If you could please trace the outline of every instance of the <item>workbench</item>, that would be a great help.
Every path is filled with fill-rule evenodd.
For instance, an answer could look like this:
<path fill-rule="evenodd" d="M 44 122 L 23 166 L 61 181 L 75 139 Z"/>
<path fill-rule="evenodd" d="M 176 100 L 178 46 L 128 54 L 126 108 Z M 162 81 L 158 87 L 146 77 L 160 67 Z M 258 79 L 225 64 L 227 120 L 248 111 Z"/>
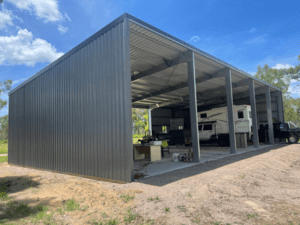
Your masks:
<path fill-rule="evenodd" d="M 134 158 L 135 160 L 142 159 L 150 159 L 150 161 L 156 161 L 161 160 L 161 145 L 142 145 L 136 144 L 138 145 L 133 145 L 134 149 Z"/>

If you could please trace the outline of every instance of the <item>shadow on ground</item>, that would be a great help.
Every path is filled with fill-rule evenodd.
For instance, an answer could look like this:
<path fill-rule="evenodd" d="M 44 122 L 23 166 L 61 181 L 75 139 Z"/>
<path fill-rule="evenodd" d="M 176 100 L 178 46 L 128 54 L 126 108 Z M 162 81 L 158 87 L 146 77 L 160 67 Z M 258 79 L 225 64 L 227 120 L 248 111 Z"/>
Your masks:
<path fill-rule="evenodd" d="M 175 182 L 179 180 L 210 171 L 230 164 L 236 162 L 262 154 L 269 152 L 269 151 L 281 148 L 286 146 L 289 144 L 280 144 L 272 146 L 263 148 L 264 149 L 254 150 L 236 155 L 234 154 L 227 157 L 206 162 L 193 166 L 162 174 L 147 178 L 133 181 L 137 182 L 157 186 L 163 186 Z"/>
<path fill-rule="evenodd" d="M 10 223 L 23 218 L 30 217 L 32 218 L 33 222 L 41 217 L 45 217 L 48 203 L 52 199 L 45 200 L 44 199 L 42 203 L 37 200 L 29 199 L 15 200 L 16 193 L 20 192 L 33 187 L 39 187 L 40 183 L 32 180 L 37 177 L 17 176 L 13 176 L 7 177 L 0 178 L 0 224 L 6 223 Z M 13 194 L 14 197 L 11 197 L 11 194 Z"/>

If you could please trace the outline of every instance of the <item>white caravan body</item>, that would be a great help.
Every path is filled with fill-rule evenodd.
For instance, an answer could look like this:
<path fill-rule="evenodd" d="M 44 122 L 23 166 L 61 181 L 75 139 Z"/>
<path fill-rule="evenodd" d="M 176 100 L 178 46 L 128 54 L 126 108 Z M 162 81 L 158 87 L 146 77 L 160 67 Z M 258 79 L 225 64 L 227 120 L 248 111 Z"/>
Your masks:
<path fill-rule="evenodd" d="M 212 139 L 220 139 L 220 136 L 225 137 L 226 134 L 229 138 L 228 112 L 227 107 L 222 107 L 220 108 L 215 108 L 210 110 L 204 111 L 198 113 L 198 122 L 199 136 L 200 140 L 204 141 Z M 233 107 L 234 111 L 234 115 L 235 133 L 247 133 L 247 139 L 250 140 L 251 138 L 252 132 L 251 130 L 252 126 L 251 107 L 248 105 L 239 105 Z"/>

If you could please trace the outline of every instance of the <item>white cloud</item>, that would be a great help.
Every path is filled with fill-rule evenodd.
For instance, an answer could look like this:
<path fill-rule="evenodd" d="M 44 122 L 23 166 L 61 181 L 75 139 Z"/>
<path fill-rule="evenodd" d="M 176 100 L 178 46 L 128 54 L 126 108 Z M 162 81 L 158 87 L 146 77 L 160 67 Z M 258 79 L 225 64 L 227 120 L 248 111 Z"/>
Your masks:
<path fill-rule="evenodd" d="M 197 42 L 200 40 L 199 36 L 193 36 L 190 40 L 196 43 Z"/>
<path fill-rule="evenodd" d="M 288 64 L 278 64 L 278 63 L 273 67 L 271 68 L 276 69 L 288 69 L 295 66 Z"/>
<path fill-rule="evenodd" d="M 250 33 L 254 33 L 256 30 L 256 28 L 253 28 L 249 30 Z"/>
<path fill-rule="evenodd" d="M 12 20 L 13 20 L 11 13 L 8 11 L 3 11 L 1 12 L 0 10 L 0 30 L 6 27 L 8 26 L 6 25 L 8 25 L 12 26 L 13 24 Z"/>
<path fill-rule="evenodd" d="M 62 35 L 63 34 L 66 33 L 68 31 L 68 27 L 65 27 L 61 25 L 60 26 L 59 24 L 58 29 Z"/>
<path fill-rule="evenodd" d="M 65 13 L 65 16 L 68 20 L 69 21 L 71 22 L 71 20 L 67 13 Z"/>
<path fill-rule="evenodd" d="M 288 91 L 293 95 L 298 95 L 299 98 L 300 96 L 300 82 L 298 81 L 296 82 L 292 85 L 289 87 Z"/>
<path fill-rule="evenodd" d="M 0 65 L 11 65 L 18 64 L 16 65 L 24 64 L 30 66 L 34 66 L 38 62 L 51 62 L 55 60 L 63 55 L 63 53 L 57 51 L 51 44 L 44 40 L 38 38 L 34 40 L 32 33 L 27 30 L 28 29 L 19 30 L 17 36 L 0 36 Z"/>
<path fill-rule="evenodd" d="M 29 78 L 21 78 L 23 79 L 15 80 L 12 82 L 12 86 L 17 85 L 15 84 L 21 83 Z"/>
<path fill-rule="evenodd" d="M 42 19 L 46 22 L 52 21 L 50 22 L 62 20 L 63 18 L 58 8 L 58 4 L 57 0 L 6 0 L 9 2 L 13 4 L 18 8 L 21 10 L 26 10 L 30 12 L 30 13 L 34 13 L 38 18 Z"/>
<path fill-rule="evenodd" d="M 266 42 L 266 35 L 260 35 L 262 36 L 255 37 L 250 39 L 245 42 L 247 44 L 262 44 Z"/>

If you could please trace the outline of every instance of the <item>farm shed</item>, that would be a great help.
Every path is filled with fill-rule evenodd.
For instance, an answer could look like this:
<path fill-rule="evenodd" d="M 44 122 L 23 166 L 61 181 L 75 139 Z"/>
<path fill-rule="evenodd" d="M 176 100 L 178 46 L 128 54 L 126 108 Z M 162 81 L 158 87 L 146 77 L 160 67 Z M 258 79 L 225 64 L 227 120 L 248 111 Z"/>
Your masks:
<path fill-rule="evenodd" d="M 17 87 L 9 93 L 9 152 L 8 163 L 17 165 L 67 173 L 76 174 L 110 180 L 125 182 L 131 182 L 133 178 L 132 108 L 143 108 L 152 109 L 152 129 L 158 129 L 162 125 L 167 125 L 170 118 L 175 118 L 184 112 L 191 130 L 194 162 L 199 162 L 200 154 L 197 120 L 197 111 L 226 105 L 231 113 L 234 104 L 251 104 L 253 121 L 266 120 L 272 132 L 272 120 L 283 121 L 282 93 L 279 89 L 244 72 L 168 34 L 128 14 L 124 14 Z M 233 116 L 229 112 L 230 152 L 235 154 L 236 146 L 233 122 Z M 254 146 L 258 148 L 257 124 L 253 122 Z"/>

